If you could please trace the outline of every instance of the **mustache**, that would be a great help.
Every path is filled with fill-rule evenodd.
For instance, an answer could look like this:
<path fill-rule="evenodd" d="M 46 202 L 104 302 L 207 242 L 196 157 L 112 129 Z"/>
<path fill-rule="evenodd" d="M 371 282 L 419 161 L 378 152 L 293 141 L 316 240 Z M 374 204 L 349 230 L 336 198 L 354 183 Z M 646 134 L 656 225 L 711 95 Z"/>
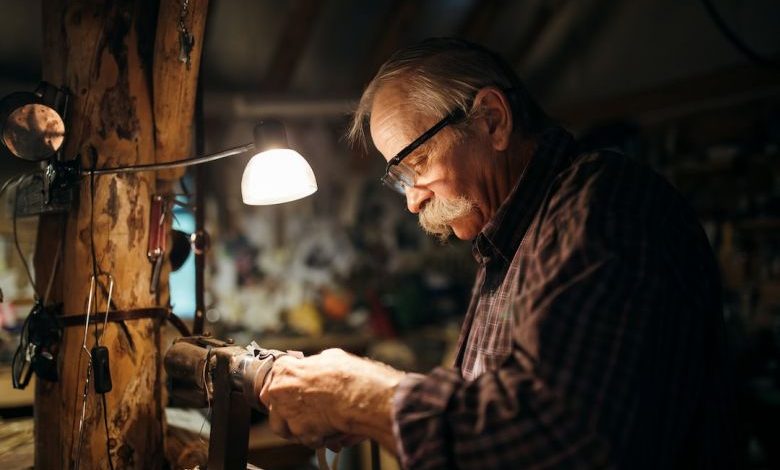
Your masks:
<path fill-rule="evenodd" d="M 464 196 L 460 196 L 454 199 L 446 199 L 434 198 L 427 203 L 419 213 L 419 223 L 425 232 L 435 236 L 442 242 L 446 241 L 453 233 L 450 225 L 453 221 L 466 215 L 472 210 L 476 204 Z"/>

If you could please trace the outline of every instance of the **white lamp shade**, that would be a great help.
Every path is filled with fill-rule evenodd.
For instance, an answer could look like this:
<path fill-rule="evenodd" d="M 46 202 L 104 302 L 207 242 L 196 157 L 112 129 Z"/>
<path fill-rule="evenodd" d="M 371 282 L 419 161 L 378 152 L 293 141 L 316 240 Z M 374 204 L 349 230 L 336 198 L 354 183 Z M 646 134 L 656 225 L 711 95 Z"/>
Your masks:
<path fill-rule="evenodd" d="M 312 194 L 317 190 L 317 183 L 313 172 L 307 161 L 296 151 L 289 149 L 272 149 L 256 154 L 248 163 L 244 171 L 241 184 L 243 203 L 250 205 L 267 205 L 283 203 L 299 199 Z"/>

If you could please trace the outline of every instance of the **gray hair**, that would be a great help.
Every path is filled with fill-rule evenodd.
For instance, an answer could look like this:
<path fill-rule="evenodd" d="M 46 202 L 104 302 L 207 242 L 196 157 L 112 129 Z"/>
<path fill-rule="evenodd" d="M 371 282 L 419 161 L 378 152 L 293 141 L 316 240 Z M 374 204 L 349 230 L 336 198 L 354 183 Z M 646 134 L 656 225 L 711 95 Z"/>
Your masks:
<path fill-rule="evenodd" d="M 402 87 L 408 96 L 410 106 L 427 116 L 442 117 L 458 108 L 462 109 L 467 117 L 466 122 L 477 114 L 477 110 L 472 109 L 472 100 L 478 91 L 487 86 L 495 86 L 506 93 L 512 109 L 514 129 L 530 135 L 537 134 L 549 124 L 549 119 L 528 93 L 522 82 L 509 64 L 497 54 L 479 45 L 463 40 L 451 38 L 431 38 L 396 52 L 380 68 L 376 75 L 366 87 L 355 111 L 347 137 L 352 145 L 366 148 L 366 128 L 376 94 L 382 87 L 391 83 Z M 460 131 L 456 124 L 452 129 Z"/>

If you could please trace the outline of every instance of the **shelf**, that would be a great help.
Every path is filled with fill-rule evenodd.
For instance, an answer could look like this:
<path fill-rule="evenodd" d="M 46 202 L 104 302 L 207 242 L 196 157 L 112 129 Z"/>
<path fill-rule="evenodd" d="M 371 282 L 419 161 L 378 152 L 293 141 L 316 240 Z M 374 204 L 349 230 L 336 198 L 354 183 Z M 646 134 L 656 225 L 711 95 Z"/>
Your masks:
<path fill-rule="evenodd" d="M 775 231 L 778 236 L 780 236 L 780 217 L 755 217 L 757 218 L 752 218 L 740 220 L 735 223 L 735 226 L 738 230 L 760 232 L 770 232 Z"/>
<path fill-rule="evenodd" d="M 340 334 L 327 334 L 315 337 L 293 336 L 261 336 L 256 341 L 261 347 L 269 349 L 290 350 L 300 351 L 306 354 L 314 354 L 329 348 L 340 348 L 353 353 L 363 353 L 375 339 L 373 336 L 361 333 L 342 333 Z"/>

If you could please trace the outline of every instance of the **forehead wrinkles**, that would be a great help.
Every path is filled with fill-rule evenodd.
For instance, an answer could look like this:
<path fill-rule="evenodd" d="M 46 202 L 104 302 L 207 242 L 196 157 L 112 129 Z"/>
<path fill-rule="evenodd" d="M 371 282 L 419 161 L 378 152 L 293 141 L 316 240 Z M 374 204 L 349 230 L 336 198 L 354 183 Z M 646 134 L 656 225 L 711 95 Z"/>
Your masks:
<path fill-rule="evenodd" d="M 401 85 L 386 85 L 377 91 L 372 107 L 370 117 L 370 131 L 375 144 L 380 151 L 395 154 L 410 143 L 435 123 L 436 119 L 424 115 L 413 107 L 407 93 Z"/>

